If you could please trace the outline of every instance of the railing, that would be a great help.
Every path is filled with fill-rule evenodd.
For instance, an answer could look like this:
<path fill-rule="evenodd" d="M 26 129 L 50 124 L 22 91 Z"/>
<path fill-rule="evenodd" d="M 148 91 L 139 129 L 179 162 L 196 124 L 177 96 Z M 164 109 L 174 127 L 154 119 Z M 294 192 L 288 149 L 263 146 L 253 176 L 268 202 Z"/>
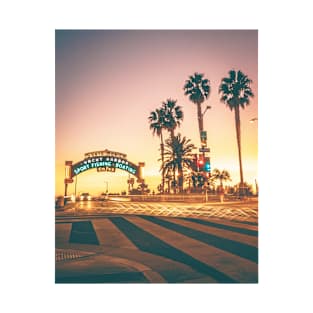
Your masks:
<path fill-rule="evenodd" d="M 220 201 L 219 195 L 213 194 L 174 194 L 154 195 L 148 194 L 150 195 L 129 195 L 119 196 L 117 195 L 113 196 L 109 196 L 108 200 L 126 201 L 139 202 L 143 201 L 148 202 L 215 202 Z M 224 197 L 224 201 L 234 201 L 239 200 L 238 195 L 227 195 L 227 193 Z M 252 196 L 248 198 L 253 198 Z"/>

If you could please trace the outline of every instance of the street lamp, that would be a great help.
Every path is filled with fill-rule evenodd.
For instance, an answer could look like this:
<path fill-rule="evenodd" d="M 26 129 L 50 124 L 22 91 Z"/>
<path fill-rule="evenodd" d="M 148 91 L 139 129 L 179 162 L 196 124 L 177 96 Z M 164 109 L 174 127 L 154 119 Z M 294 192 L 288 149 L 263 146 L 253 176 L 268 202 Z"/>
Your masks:
<path fill-rule="evenodd" d="M 207 110 L 212 108 L 210 107 L 212 106 L 207 106 L 203 113 L 202 112 L 202 117 L 203 117 Z"/>

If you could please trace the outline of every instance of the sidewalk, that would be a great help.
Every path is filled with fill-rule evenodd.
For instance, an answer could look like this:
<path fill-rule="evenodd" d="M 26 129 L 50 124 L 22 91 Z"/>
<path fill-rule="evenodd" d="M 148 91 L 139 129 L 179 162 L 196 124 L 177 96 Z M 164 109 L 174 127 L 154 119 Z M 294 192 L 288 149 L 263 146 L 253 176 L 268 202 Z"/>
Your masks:
<path fill-rule="evenodd" d="M 155 283 L 165 283 L 164 279 L 150 268 L 140 263 L 123 258 L 106 255 L 105 252 L 100 253 L 80 250 L 66 249 L 56 249 L 56 255 L 62 254 L 63 258 L 57 257 L 57 262 L 63 262 L 56 265 L 56 283 L 136 283 L 146 283 L 150 282 Z M 75 261 L 70 254 L 76 255 Z M 65 262 L 69 260 L 72 262 Z"/>

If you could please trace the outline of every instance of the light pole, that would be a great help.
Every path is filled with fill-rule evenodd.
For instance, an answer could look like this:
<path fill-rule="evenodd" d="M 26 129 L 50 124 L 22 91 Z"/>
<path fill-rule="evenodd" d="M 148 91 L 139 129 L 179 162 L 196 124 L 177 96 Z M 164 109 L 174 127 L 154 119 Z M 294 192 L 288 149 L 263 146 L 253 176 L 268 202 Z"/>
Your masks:
<path fill-rule="evenodd" d="M 104 181 L 104 182 L 106 185 L 106 196 L 108 193 L 108 181 Z"/>
<path fill-rule="evenodd" d="M 75 196 L 75 203 L 76 201 L 76 197 L 77 183 L 77 176 L 79 175 L 76 175 L 75 180 L 75 188 L 74 192 Z"/>
<path fill-rule="evenodd" d="M 206 131 L 202 131 L 202 134 L 200 131 L 200 140 L 202 149 L 207 146 L 207 136 Z M 201 113 L 201 122 L 203 126 L 203 118 L 208 109 L 211 109 L 211 106 L 206 106 L 205 110 Z M 202 154 L 203 152 L 203 158 L 205 158 L 205 153 L 203 150 Z"/>
<path fill-rule="evenodd" d="M 210 152 L 210 150 L 211 149 L 207 148 L 207 135 L 205 130 L 203 141 L 201 137 L 201 149 L 204 151 L 202 152 L 203 160 L 201 161 L 205 162 L 202 164 L 206 164 L 205 150 L 205 148 L 207 152 Z M 204 185 L 205 191 L 205 202 L 209 201 L 208 200 L 207 187 L 207 181 Z M 202 114 L 201 113 L 202 124 L 203 122 L 203 118 L 208 109 L 211 109 L 211 106 L 206 106 L 206 107 Z"/>
<path fill-rule="evenodd" d="M 256 178 L 255 180 L 256 191 L 256 195 L 257 197 L 259 192 L 258 189 L 258 184 Z"/>
<path fill-rule="evenodd" d="M 258 118 L 256 117 L 253 118 L 249 120 L 250 123 L 254 123 L 254 122 L 258 121 Z M 256 194 L 258 197 L 258 186 L 256 178 L 255 181 Z"/>

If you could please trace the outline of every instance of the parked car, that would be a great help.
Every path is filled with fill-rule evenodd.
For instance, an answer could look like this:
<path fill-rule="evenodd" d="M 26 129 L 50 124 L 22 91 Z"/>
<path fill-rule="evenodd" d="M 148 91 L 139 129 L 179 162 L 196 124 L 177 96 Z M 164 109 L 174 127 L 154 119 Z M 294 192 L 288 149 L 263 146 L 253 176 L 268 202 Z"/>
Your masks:
<path fill-rule="evenodd" d="M 79 198 L 80 201 L 88 201 L 92 200 L 92 198 L 90 194 L 88 193 L 82 193 Z"/>

